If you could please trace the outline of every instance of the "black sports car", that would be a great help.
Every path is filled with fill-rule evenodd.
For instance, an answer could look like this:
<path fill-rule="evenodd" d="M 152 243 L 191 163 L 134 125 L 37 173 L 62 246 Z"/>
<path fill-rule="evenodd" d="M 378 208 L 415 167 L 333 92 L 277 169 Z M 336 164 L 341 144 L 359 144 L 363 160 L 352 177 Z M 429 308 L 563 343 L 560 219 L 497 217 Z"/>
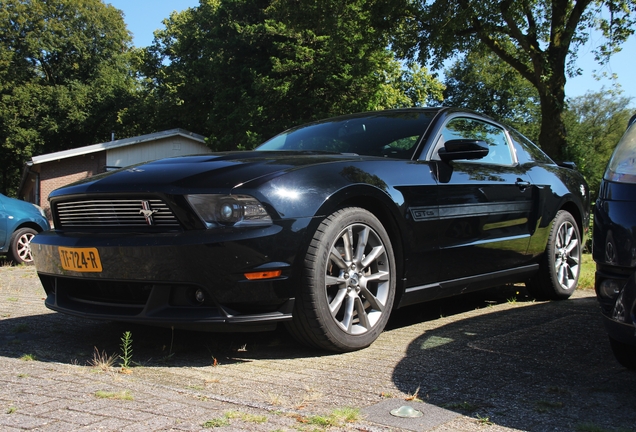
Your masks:
<path fill-rule="evenodd" d="M 630 121 L 630 125 L 616 147 L 607 168 L 600 186 L 599 196 L 595 205 L 593 255 L 597 264 L 595 288 L 602 311 L 611 346 L 617 360 L 625 367 L 636 370 L 636 179 L 636 115 Z"/>
<path fill-rule="evenodd" d="M 50 197 L 55 230 L 36 236 L 32 247 L 39 275 L 47 294 L 46 307 L 82 317 L 216 330 L 266 330 L 283 321 L 298 340 L 327 350 L 346 351 L 366 347 L 379 336 L 394 308 L 522 280 L 538 299 L 567 299 L 578 285 L 582 229 L 588 226 L 589 197 L 586 182 L 576 170 L 559 166 L 519 133 L 479 114 L 445 107 L 371 112 L 328 119 L 287 130 L 252 151 L 164 159 L 100 175 L 55 191 Z"/>

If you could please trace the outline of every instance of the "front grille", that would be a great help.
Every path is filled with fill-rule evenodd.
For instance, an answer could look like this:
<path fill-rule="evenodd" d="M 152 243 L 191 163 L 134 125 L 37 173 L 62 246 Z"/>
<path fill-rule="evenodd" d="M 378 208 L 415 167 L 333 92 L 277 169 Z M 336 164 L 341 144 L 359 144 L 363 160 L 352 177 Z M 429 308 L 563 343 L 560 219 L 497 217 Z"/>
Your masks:
<path fill-rule="evenodd" d="M 56 208 L 60 228 L 83 227 L 147 227 L 152 226 L 169 228 L 178 227 L 179 223 L 172 211 L 162 200 L 156 199 L 145 200 L 141 199 L 113 199 L 109 200 L 88 200 L 57 203 Z"/>

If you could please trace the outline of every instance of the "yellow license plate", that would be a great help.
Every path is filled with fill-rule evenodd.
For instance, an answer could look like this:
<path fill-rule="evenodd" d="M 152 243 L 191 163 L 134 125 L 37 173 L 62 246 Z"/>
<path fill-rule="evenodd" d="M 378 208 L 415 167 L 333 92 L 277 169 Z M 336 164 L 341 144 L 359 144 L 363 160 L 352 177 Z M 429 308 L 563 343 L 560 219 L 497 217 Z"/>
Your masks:
<path fill-rule="evenodd" d="M 79 272 L 102 272 L 102 266 L 97 248 L 73 248 L 59 247 L 59 252 L 62 269 Z"/>

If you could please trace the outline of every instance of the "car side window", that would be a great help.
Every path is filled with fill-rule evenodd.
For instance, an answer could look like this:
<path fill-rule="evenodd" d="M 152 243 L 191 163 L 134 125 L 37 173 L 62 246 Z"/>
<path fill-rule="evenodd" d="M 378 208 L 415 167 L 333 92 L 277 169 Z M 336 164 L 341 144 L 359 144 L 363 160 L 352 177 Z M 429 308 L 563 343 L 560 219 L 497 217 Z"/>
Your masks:
<path fill-rule="evenodd" d="M 476 119 L 468 118 L 458 117 L 452 119 L 446 124 L 441 133 L 441 138 L 436 147 L 435 156 L 445 141 L 457 139 L 473 139 L 485 141 L 488 144 L 489 152 L 487 156 L 481 159 L 466 162 L 484 163 L 504 165 L 513 165 L 513 159 L 509 143 L 504 130 L 500 127 Z"/>

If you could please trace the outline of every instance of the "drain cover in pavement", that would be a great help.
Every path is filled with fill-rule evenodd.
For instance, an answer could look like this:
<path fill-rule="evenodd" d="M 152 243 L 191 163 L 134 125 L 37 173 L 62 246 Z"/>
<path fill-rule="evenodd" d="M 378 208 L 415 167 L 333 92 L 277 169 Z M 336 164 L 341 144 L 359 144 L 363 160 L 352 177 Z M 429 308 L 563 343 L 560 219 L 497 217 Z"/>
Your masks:
<path fill-rule="evenodd" d="M 405 402 L 403 399 L 387 399 L 377 404 L 364 408 L 362 411 L 365 416 L 365 420 L 371 422 L 387 426 L 405 429 L 415 431 L 426 431 L 457 418 L 460 414 L 425 403 L 409 401 L 408 405 L 415 410 L 419 411 L 424 415 L 417 417 L 406 418 L 393 416 L 390 412 L 396 410 L 404 406 Z"/>

